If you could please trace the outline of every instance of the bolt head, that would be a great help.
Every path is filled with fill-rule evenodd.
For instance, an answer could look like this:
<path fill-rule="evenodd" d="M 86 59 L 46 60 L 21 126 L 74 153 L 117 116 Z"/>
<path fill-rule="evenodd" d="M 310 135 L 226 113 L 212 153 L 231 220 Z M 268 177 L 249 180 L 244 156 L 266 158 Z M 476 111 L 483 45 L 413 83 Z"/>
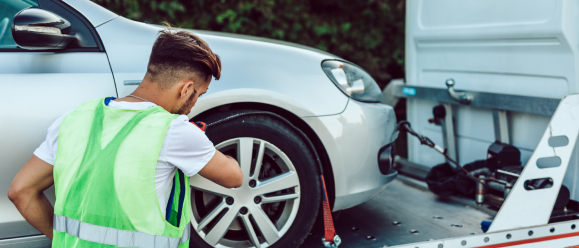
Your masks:
<path fill-rule="evenodd" d="M 251 180 L 249 183 L 249 186 L 253 188 L 256 186 L 256 181 L 255 180 Z"/>
<path fill-rule="evenodd" d="M 240 210 L 240 213 L 244 215 L 247 214 L 248 210 L 246 207 L 242 207 Z"/>
<path fill-rule="evenodd" d="M 226 204 L 231 205 L 234 203 L 234 199 L 231 197 L 227 197 L 226 200 Z"/>
<path fill-rule="evenodd" d="M 256 196 L 254 199 L 254 203 L 257 204 L 261 203 L 262 200 L 260 196 Z"/>

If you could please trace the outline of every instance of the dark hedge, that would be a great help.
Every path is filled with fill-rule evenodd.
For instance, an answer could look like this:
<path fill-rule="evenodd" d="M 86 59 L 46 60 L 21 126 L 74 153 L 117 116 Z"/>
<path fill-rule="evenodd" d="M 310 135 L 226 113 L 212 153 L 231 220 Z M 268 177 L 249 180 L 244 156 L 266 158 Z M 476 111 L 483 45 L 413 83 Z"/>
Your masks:
<path fill-rule="evenodd" d="M 369 72 L 383 88 L 391 79 L 404 77 L 404 34 L 405 0 L 344 0 L 340 1 L 330 0 L 255 0 L 245 1 L 219 0 L 215 1 L 201 0 L 188 1 L 184 0 L 157 1 L 153 0 L 93 0 L 97 3 L 120 15 L 135 20 L 159 24 L 166 21 L 177 27 L 245 34 L 288 41 L 314 47 L 337 55 L 359 65 Z"/>

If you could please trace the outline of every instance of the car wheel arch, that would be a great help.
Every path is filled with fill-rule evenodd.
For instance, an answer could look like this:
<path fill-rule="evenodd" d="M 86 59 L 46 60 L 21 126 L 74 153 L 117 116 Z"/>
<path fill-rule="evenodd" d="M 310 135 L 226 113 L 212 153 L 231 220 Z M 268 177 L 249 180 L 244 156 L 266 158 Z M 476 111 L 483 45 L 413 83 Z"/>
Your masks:
<path fill-rule="evenodd" d="M 190 121 L 204 121 L 216 118 L 218 119 L 223 118 L 237 112 L 246 111 L 265 111 L 274 113 L 284 118 L 290 122 L 303 132 L 312 143 L 321 161 L 323 170 L 324 177 L 326 184 L 330 207 L 333 208 L 335 197 L 335 183 L 332 166 L 326 149 L 318 135 L 316 133 L 308 124 L 295 114 L 287 110 L 277 106 L 255 102 L 240 102 L 238 103 L 230 103 L 214 107 L 206 110 L 194 116 Z"/>

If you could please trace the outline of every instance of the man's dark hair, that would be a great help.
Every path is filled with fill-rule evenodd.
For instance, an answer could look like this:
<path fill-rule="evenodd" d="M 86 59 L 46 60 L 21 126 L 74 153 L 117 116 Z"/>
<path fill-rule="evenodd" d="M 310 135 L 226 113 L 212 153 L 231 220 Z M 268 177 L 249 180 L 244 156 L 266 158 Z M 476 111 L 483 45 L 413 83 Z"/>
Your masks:
<path fill-rule="evenodd" d="M 220 77 L 221 69 L 221 62 L 219 56 L 213 53 L 205 41 L 190 32 L 184 31 L 177 31 L 167 28 L 159 32 L 159 35 L 154 44 L 152 50 L 147 68 L 147 75 L 153 81 L 158 83 L 161 89 L 168 89 L 175 83 L 184 78 L 192 79 L 195 82 L 204 82 L 212 75 L 217 81 Z"/>

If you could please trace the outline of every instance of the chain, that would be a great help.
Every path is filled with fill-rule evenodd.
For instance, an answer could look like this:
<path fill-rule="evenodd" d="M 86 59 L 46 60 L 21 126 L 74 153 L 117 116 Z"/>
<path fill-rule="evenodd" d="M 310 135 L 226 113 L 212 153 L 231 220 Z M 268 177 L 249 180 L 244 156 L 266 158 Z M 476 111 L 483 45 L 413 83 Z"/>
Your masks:
<path fill-rule="evenodd" d="M 127 95 L 127 97 L 133 97 L 146 102 L 150 102 L 150 101 L 133 95 Z"/>

